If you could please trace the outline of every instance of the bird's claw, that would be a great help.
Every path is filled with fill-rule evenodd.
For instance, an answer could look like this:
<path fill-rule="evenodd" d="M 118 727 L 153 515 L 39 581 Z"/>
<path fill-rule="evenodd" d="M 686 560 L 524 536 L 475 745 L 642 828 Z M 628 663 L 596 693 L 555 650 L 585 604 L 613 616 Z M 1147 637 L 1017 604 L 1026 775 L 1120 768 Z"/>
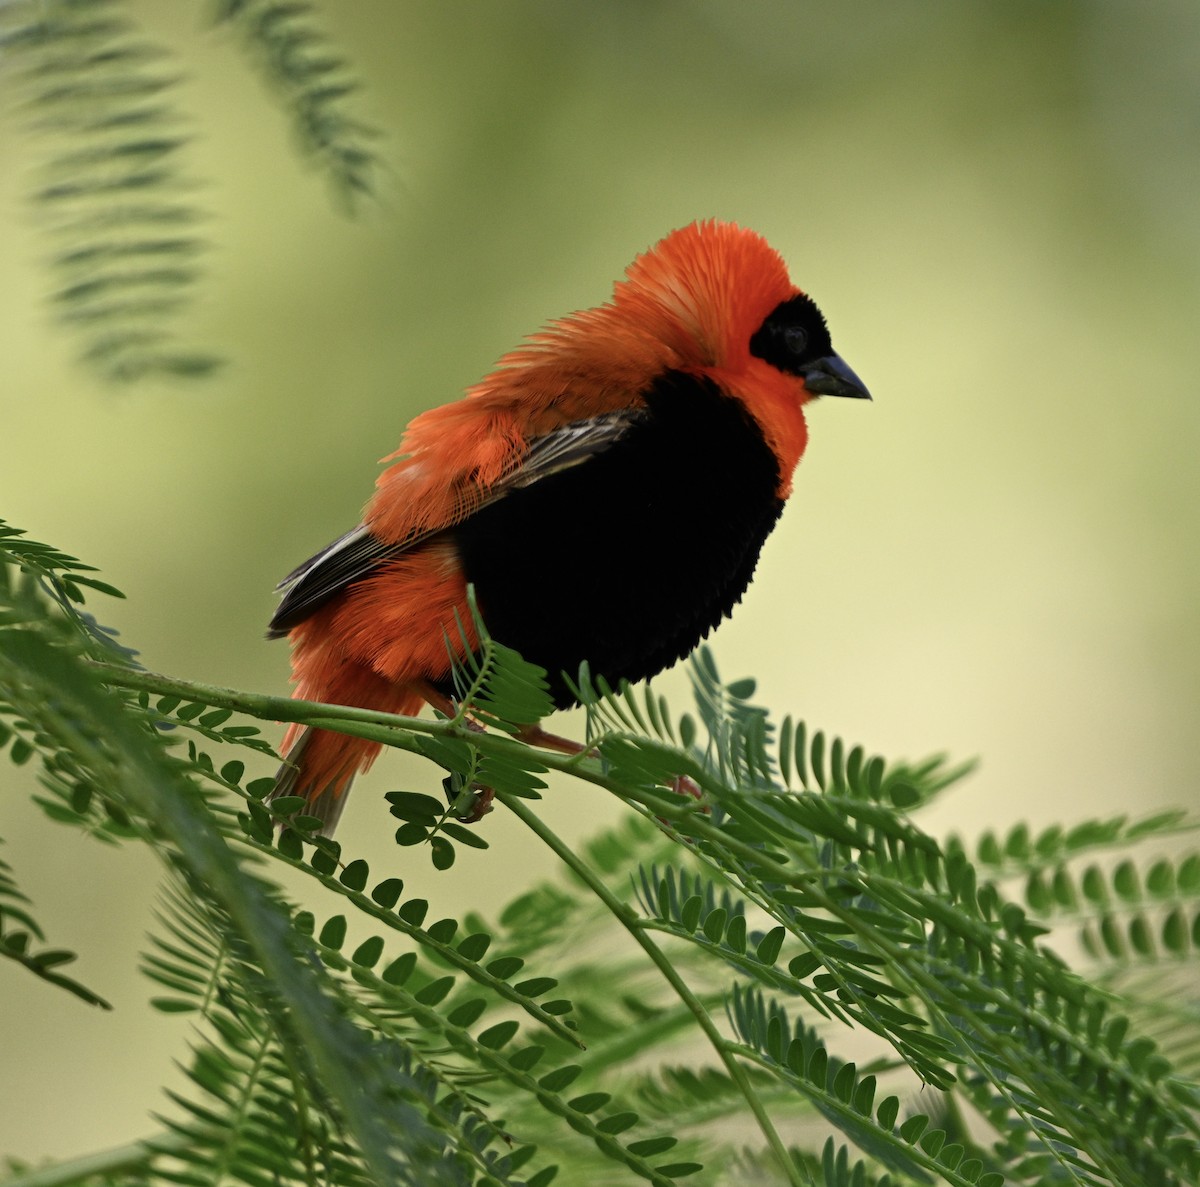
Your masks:
<path fill-rule="evenodd" d="M 671 790 L 679 794 L 686 794 L 697 800 L 702 798 L 702 790 L 698 784 L 688 776 L 681 775 L 673 778 L 669 786 Z"/>
<path fill-rule="evenodd" d="M 451 810 L 459 809 L 455 814 L 455 819 L 461 824 L 475 824 L 492 811 L 495 792 L 492 788 L 476 783 L 470 784 L 471 799 L 464 796 L 461 786 L 456 787 L 456 776 L 450 775 L 442 781 L 445 794 Z"/>

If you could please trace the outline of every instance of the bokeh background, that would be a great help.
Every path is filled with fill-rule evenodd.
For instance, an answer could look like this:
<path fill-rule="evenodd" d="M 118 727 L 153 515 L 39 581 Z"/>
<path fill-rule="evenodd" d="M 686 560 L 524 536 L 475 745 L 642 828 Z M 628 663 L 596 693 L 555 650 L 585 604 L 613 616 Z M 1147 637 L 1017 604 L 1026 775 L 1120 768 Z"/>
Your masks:
<path fill-rule="evenodd" d="M 25 201 L 37 153 L 11 109 L 0 126 L 0 389 L 5 418 L 0 515 L 98 566 L 130 599 L 101 609 L 154 671 L 262 691 L 286 689 L 286 647 L 262 639 L 278 577 L 354 522 L 377 471 L 413 413 L 452 398 L 544 319 L 599 302 L 635 253 L 694 217 L 732 218 L 766 234 L 829 316 L 836 345 L 875 392 L 874 405 L 828 401 L 812 408 L 810 450 L 749 596 L 714 641 L 725 674 L 758 676 L 761 699 L 890 757 L 981 756 L 980 770 L 923 819 L 938 834 L 1196 804 L 1200 757 L 1195 723 L 1200 672 L 1200 401 L 1196 386 L 1200 268 L 1200 8 L 1193 3 L 926 3 L 510 2 L 332 0 L 319 11 L 364 85 L 357 109 L 384 130 L 380 201 L 349 221 L 292 146 L 287 120 L 230 37 L 212 33 L 205 4 L 129 4 L 149 36 L 175 53 L 196 139 L 189 157 L 215 249 L 194 330 L 230 362 L 208 383 L 112 390 L 81 371 L 47 313 L 46 244 Z M 0 826 L 7 857 L 55 943 L 79 950 L 78 975 L 116 1004 L 108 1015 L 0 966 L 0 1151 L 35 1159 L 108 1147 L 150 1133 L 188 1039 L 186 1023 L 152 1014 L 136 959 L 152 914 L 156 869 L 138 853 L 106 849 L 48 823 L 28 800 L 28 776 L 7 770 Z M 345 845 L 434 899 L 444 914 L 501 903 L 554 870 L 550 858 L 498 812 L 483 825 L 494 846 L 435 876 L 423 857 L 393 849 L 383 790 L 436 787 L 436 771 L 390 755 L 359 785 L 341 828 Z M 621 811 L 591 788 L 559 786 L 543 805 L 557 830 L 583 839 Z M 682 709 L 687 682 L 677 673 L 659 683 Z"/>

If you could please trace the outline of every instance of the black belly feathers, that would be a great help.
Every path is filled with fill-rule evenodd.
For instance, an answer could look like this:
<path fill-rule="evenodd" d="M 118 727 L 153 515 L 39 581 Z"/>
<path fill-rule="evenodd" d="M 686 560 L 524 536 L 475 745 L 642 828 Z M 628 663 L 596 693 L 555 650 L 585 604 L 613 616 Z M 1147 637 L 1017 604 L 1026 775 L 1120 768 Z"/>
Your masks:
<path fill-rule="evenodd" d="M 612 684 L 650 677 L 687 654 L 738 602 L 748 586 L 762 546 L 783 508 L 777 493 L 778 462 L 742 404 L 721 394 L 713 382 L 681 373 L 667 373 L 645 395 L 647 414 L 588 463 L 558 472 L 487 506 L 451 530 L 467 581 L 474 584 L 481 614 L 491 635 L 547 670 L 552 695 L 559 708 L 575 703 L 561 674 L 575 677 L 583 660 Z"/>

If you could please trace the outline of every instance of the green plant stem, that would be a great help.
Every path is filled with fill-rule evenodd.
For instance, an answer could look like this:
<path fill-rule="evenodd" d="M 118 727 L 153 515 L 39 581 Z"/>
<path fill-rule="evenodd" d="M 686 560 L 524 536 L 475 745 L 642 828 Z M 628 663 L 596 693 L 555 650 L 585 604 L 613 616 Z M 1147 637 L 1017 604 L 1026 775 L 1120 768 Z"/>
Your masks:
<path fill-rule="evenodd" d="M 454 720 L 407 717 L 363 708 L 259 694 L 175 678 L 132 668 L 93 661 L 89 665 L 107 686 L 187 699 L 243 713 L 260 720 L 299 723 L 374 741 L 426 757 L 414 735 L 453 738 L 468 742 L 482 753 L 521 758 L 527 763 L 532 752 L 541 769 L 567 773 L 640 804 L 651 813 L 678 812 L 678 797 L 631 790 L 605 773 L 601 764 L 592 751 L 570 754 L 536 748 L 504 733 L 478 732 Z"/>
<path fill-rule="evenodd" d="M 742 1065 L 735 1057 L 707 1011 L 660 948 L 650 938 L 632 910 L 615 896 L 583 861 L 518 797 L 499 792 L 496 797 L 545 843 L 599 898 L 645 952 L 696 1020 L 744 1097 L 760 1128 L 792 1187 L 804 1187 L 804 1183 Z"/>
<path fill-rule="evenodd" d="M 98 1176 L 113 1176 L 146 1170 L 155 1157 L 187 1148 L 187 1139 L 179 1135 L 163 1134 L 154 1138 L 84 1155 L 74 1159 L 23 1172 L 3 1180 L 3 1187 L 62 1187 Z"/>
<path fill-rule="evenodd" d="M 389 746 L 422 754 L 413 734 L 464 739 L 491 753 L 529 754 L 530 745 L 504 734 L 479 733 L 453 720 L 405 717 L 369 709 L 253 693 L 170 677 L 138 669 L 92 661 L 89 666 L 105 684 L 115 687 L 181 698 L 236 711 L 258 719 L 275 722 L 294 722 L 379 742 Z M 582 773 L 589 765 L 598 773 L 599 765 L 594 757 L 538 751 L 538 759 L 548 769 Z M 599 782 L 594 776 L 582 775 Z"/>
<path fill-rule="evenodd" d="M 362 709 L 246 692 L 231 688 L 184 680 L 126 666 L 92 661 L 88 665 L 106 685 L 162 695 L 171 695 L 243 712 L 256 718 L 282 722 L 312 723 L 319 719 L 335 715 L 348 726 L 342 730 L 364 736 L 354 725 L 380 726 L 382 722 L 416 728 L 438 724 Z"/>

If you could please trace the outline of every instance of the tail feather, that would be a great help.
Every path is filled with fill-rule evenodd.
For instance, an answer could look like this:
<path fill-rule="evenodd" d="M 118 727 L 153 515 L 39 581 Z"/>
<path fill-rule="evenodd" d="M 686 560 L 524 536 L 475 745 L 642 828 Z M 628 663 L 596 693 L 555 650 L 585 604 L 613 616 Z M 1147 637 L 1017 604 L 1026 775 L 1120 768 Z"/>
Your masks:
<path fill-rule="evenodd" d="M 320 834 L 328 837 L 333 833 L 345 804 L 354 776 L 369 768 L 382 749 L 380 743 L 321 729 L 294 724 L 288 731 L 282 747 L 283 761 L 277 773 L 274 787 L 267 797 L 268 802 L 288 796 L 301 796 L 306 802 L 301 814 L 315 817 L 322 822 Z M 410 687 L 391 683 L 364 666 L 347 664 L 339 674 L 342 679 L 322 689 L 319 699 L 400 714 L 414 714 L 420 710 L 424 698 Z M 302 686 L 297 690 L 298 695 L 313 695 L 309 689 Z"/>
<path fill-rule="evenodd" d="M 303 814 L 321 820 L 320 836 L 331 836 L 340 818 L 357 768 L 357 763 L 338 776 L 324 781 L 316 780 L 305 771 L 306 759 L 310 747 L 319 748 L 320 734 L 336 739 L 340 736 L 304 727 L 286 752 L 278 770 L 274 787 L 267 797 L 267 802 L 290 796 L 303 796 L 306 802 Z"/>

